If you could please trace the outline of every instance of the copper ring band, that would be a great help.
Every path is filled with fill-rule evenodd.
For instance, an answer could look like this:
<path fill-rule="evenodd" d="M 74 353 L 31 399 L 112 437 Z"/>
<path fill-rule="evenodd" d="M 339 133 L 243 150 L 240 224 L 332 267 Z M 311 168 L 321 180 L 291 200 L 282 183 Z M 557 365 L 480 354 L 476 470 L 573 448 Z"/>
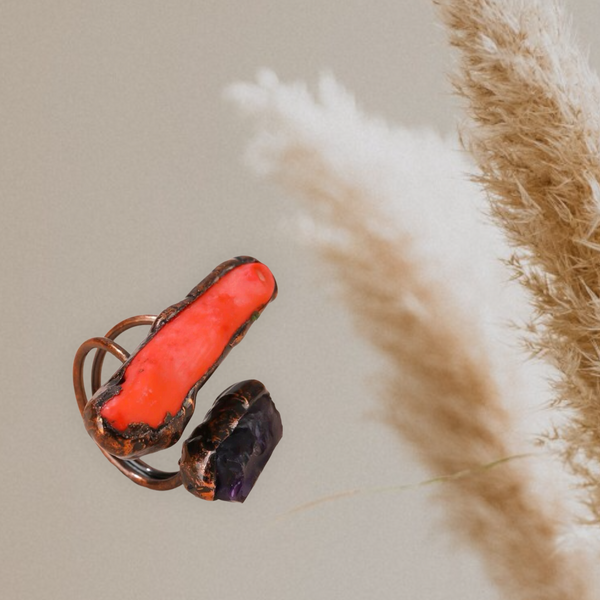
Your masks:
<path fill-rule="evenodd" d="M 101 387 L 101 374 L 104 358 L 107 351 L 124 363 L 129 357 L 129 353 L 113 340 L 119 335 L 132 327 L 144 325 L 152 325 L 157 317 L 153 315 L 141 315 L 126 319 L 116 325 L 103 337 L 95 337 L 84 342 L 79 348 L 75 356 L 73 367 L 73 381 L 76 399 L 81 415 L 88 401 L 83 378 L 83 369 L 85 360 L 90 350 L 97 349 L 93 360 L 91 373 L 92 395 Z M 140 460 L 121 459 L 112 455 L 99 447 L 100 450 L 110 462 L 133 482 L 144 487 L 161 491 L 173 489 L 181 485 L 181 476 L 179 471 L 173 472 L 167 472 L 156 469 Z"/>

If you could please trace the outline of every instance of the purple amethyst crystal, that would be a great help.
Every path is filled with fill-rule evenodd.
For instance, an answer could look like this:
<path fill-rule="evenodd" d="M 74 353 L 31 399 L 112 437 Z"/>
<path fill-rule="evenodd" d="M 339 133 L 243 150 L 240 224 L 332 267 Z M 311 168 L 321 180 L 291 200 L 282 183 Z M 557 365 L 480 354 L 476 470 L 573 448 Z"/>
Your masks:
<path fill-rule="evenodd" d="M 242 417 L 233 431 L 219 446 L 215 451 L 214 462 L 216 473 L 216 482 L 214 499 L 236 502 L 244 502 L 282 436 L 282 424 L 280 415 L 270 397 L 267 393 L 257 400 Z"/>
<path fill-rule="evenodd" d="M 256 380 L 246 380 L 233 385 L 223 392 L 217 399 L 201 424 L 195 428 L 190 437 L 183 443 L 180 471 L 182 482 L 186 489 L 196 496 L 206 500 L 221 500 L 237 502 L 244 502 L 282 436 L 281 417 L 263 384 Z"/>

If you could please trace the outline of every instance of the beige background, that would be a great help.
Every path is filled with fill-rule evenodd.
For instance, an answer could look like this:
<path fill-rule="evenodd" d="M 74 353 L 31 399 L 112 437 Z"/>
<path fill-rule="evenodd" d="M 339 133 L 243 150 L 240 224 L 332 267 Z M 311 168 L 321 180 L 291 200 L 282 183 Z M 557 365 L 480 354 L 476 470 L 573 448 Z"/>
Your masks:
<path fill-rule="evenodd" d="M 0 0 L 0 147 L 2 351 L 0 533 L 0 596 L 9 599 L 99 599 L 110 598 L 258 600 L 398 598 L 479 600 L 496 597 L 470 550 L 457 548 L 442 526 L 442 513 L 426 491 L 365 495 L 339 500 L 277 521 L 278 516 L 303 503 L 346 489 L 415 482 L 425 477 L 408 452 L 373 415 L 377 407 L 367 380 L 378 360 L 355 337 L 344 314 L 327 293 L 327 279 L 307 250 L 291 240 L 285 225 L 296 209 L 278 190 L 255 181 L 240 163 L 247 132 L 220 94 L 228 82 L 252 79 L 258 67 L 270 66 L 283 78 L 314 80 L 327 67 L 355 93 L 365 108 L 398 123 L 452 130 L 458 113 L 445 76 L 450 57 L 429 2 L 423 0 L 275 2 L 143 1 Z M 79 344 L 129 315 L 158 311 L 179 300 L 219 262 L 239 254 L 252 254 L 270 266 L 279 282 L 280 296 L 200 393 L 196 424 L 217 394 L 231 383 L 251 376 L 266 382 L 283 416 L 285 436 L 246 504 L 203 503 L 181 490 L 156 494 L 129 483 L 100 454 L 83 429 L 72 392 L 71 361 Z M 600 65 L 600 46 L 597 42 L 600 6 L 595 0 L 569 0 L 577 26 L 596 66 Z M 177 463 L 179 446 L 150 461 L 166 469 Z M 137 343 L 133 335 L 123 343 L 131 349 Z"/>

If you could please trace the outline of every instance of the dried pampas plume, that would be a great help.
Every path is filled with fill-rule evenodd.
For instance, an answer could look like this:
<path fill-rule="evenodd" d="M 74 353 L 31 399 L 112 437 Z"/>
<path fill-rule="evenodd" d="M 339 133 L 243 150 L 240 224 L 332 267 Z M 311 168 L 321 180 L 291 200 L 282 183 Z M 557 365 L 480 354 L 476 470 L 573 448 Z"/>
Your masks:
<path fill-rule="evenodd" d="M 458 49 L 460 64 L 455 80 L 456 88 L 467 101 L 472 123 L 463 137 L 480 169 L 479 179 L 489 194 L 493 216 L 516 248 L 511 263 L 519 279 L 531 293 L 536 309 L 529 339 L 533 351 L 543 355 L 561 372 L 556 385 L 556 404 L 572 411 L 572 419 L 558 432 L 567 461 L 586 486 L 593 521 L 600 522 L 600 358 L 600 156 L 600 97 L 598 80 L 572 41 L 568 21 L 557 3 L 550 0 L 441 0 L 437 1 L 452 44 Z"/>
<path fill-rule="evenodd" d="M 478 260 L 448 262 L 449 246 L 440 245 L 433 222 L 449 229 L 454 221 L 432 218 L 420 204 L 433 189 L 426 183 L 447 170 L 434 194 L 474 195 L 465 182 L 458 183 L 465 165 L 447 143 L 431 134 L 391 131 L 382 123 L 368 119 L 357 110 L 352 99 L 330 78 L 322 78 L 316 103 L 303 86 L 283 86 L 273 74 L 263 73 L 257 85 L 236 85 L 228 92 L 242 110 L 255 118 L 259 129 L 250 153 L 255 168 L 301 197 L 317 228 L 315 242 L 321 255 L 330 263 L 359 331 L 389 360 L 385 375 L 385 418 L 410 442 L 434 475 L 446 475 L 472 468 L 471 475 L 450 479 L 439 491 L 451 513 L 455 531 L 478 548 L 490 573 L 507 597 L 525 600 L 587 600 L 593 597 L 581 556 L 564 552 L 560 542 L 567 520 L 565 507 L 549 493 L 538 493 L 529 460 L 509 460 L 485 470 L 476 467 L 522 453 L 525 448 L 514 439 L 515 423 L 506 406 L 515 394 L 513 378 L 507 378 L 488 339 L 487 307 L 477 289 L 461 294 L 477 277 L 464 277 L 470 267 L 482 277 Z M 462 209 L 447 202 L 446 214 L 460 213 Z"/>

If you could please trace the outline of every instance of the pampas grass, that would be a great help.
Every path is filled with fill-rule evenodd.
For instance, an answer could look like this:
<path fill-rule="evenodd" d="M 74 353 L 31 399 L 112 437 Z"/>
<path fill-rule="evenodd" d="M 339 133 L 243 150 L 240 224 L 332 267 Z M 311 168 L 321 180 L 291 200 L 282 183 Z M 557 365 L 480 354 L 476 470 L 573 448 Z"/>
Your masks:
<path fill-rule="evenodd" d="M 516 393 L 515 366 L 499 351 L 490 330 L 496 323 L 483 275 L 494 270 L 477 261 L 452 260 L 452 245 L 439 241 L 451 239 L 453 218 L 443 221 L 442 214 L 464 213 L 460 199 L 474 198 L 473 188 L 459 178 L 466 165 L 448 143 L 431 134 L 390 131 L 383 123 L 369 119 L 357 110 L 351 97 L 330 78 L 322 79 L 317 103 L 302 86 L 283 86 L 272 74 L 264 73 L 256 85 L 236 85 L 228 92 L 241 109 L 256 119 L 258 132 L 249 154 L 255 169 L 300 197 L 314 222 L 313 242 L 323 258 L 332 266 L 341 293 L 360 331 L 388 360 L 382 393 L 385 420 L 409 440 L 431 472 L 438 477 L 468 470 L 472 474 L 449 479 L 439 488 L 456 533 L 477 547 L 490 573 L 507 597 L 518 599 L 587 599 L 593 596 L 581 555 L 564 553 L 560 540 L 568 523 L 567 510 L 551 492 L 539 493 L 529 459 L 502 460 L 530 449 L 517 441 L 515 422 L 507 407 Z M 432 193 L 443 199 L 439 214 L 428 214 L 425 202 Z M 477 470 L 478 466 L 499 461 L 494 468 Z M 457 237 L 470 229 L 458 228 Z"/>
<path fill-rule="evenodd" d="M 515 248 L 511 263 L 517 277 L 530 292 L 537 311 L 529 327 L 531 349 L 555 365 L 560 374 L 556 381 L 556 404 L 570 411 L 571 420 L 557 431 L 566 460 L 587 489 L 592 520 L 600 522 L 600 345 L 597 340 L 600 329 L 600 85 L 573 41 L 565 14 L 554 0 L 441 0 L 437 1 L 451 41 L 459 53 L 459 68 L 455 80 L 456 89 L 467 101 L 472 122 L 463 136 L 481 171 L 477 177 L 489 194 L 492 214 Z"/>

